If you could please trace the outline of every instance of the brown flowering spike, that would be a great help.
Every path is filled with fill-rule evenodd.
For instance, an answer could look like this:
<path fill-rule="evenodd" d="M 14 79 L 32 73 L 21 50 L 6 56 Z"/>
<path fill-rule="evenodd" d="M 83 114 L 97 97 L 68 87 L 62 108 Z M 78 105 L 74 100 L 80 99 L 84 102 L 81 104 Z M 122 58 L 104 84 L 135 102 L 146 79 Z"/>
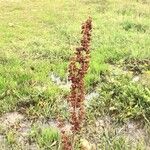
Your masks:
<path fill-rule="evenodd" d="M 73 57 L 70 59 L 69 70 L 69 79 L 71 82 L 71 91 L 70 96 L 68 101 L 70 106 L 70 112 L 71 118 L 70 122 L 72 126 L 72 132 L 75 133 L 79 131 L 81 127 L 82 122 L 83 122 L 85 112 L 84 109 L 85 90 L 84 85 L 84 80 L 85 74 L 86 74 L 89 67 L 90 53 L 90 46 L 91 36 L 92 24 L 92 20 L 90 17 L 86 22 L 82 24 L 82 32 L 83 36 L 81 40 L 81 46 L 77 48 L 76 49 L 76 50 Z"/>
<path fill-rule="evenodd" d="M 62 142 L 63 144 L 62 149 L 65 150 L 72 150 L 72 146 L 70 138 L 65 132 L 66 131 L 62 132 L 61 133 Z"/>
<path fill-rule="evenodd" d="M 75 139 L 75 135 L 79 132 L 84 119 L 85 111 L 84 105 L 85 95 L 84 78 L 87 72 L 89 67 L 90 55 L 90 44 L 91 38 L 92 24 L 92 20 L 90 17 L 86 22 L 82 24 L 82 30 L 81 34 L 83 34 L 81 41 L 81 45 L 75 49 L 74 56 L 70 59 L 69 70 L 68 68 L 69 74 L 68 78 L 70 82 L 71 80 L 71 89 L 69 97 L 67 100 L 68 104 L 69 104 L 70 120 L 72 136 L 72 138 L 70 138 L 70 134 L 69 136 L 64 129 L 65 124 L 63 120 L 60 119 L 58 122 L 59 122 L 59 127 L 61 130 L 61 137 L 62 149 L 65 150 L 73 150 L 74 148 Z"/>

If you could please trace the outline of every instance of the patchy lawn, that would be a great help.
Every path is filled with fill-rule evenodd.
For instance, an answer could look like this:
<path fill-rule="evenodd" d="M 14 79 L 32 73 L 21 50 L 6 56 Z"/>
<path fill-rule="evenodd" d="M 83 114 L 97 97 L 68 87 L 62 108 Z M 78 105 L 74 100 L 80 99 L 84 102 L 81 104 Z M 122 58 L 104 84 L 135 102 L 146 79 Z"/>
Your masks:
<path fill-rule="evenodd" d="M 69 59 L 75 47 L 78 46 L 80 41 L 81 23 L 90 16 L 93 18 L 93 24 L 91 62 L 89 71 L 86 77 L 86 106 L 87 110 L 86 121 L 81 136 L 82 139 L 86 138 L 100 149 L 123 150 L 139 149 L 141 150 L 150 149 L 149 141 L 150 137 L 150 46 L 150 2 L 146 0 L 80 0 L 76 1 L 72 0 L 40 0 L 0 0 L 0 145 L 0 149 L 22 149 L 26 150 L 31 149 L 58 149 L 60 139 L 57 127 L 57 115 L 61 113 L 68 119 L 66 100 L 70 85 L 67 81 L 67 69 Z"/>

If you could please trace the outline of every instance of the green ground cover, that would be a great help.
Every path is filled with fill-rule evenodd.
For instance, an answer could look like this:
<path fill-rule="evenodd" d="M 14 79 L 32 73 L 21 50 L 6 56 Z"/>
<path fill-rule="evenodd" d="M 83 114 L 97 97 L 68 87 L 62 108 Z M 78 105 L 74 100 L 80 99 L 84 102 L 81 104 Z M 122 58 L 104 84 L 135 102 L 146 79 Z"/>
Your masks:
<path fill-rule="evenodd" d="M 144 138 L 149 136 L 150 131 L 149 126 L 150 122 L 150 8 L 150 2 L 147 0 L 80 0 L 77 1 L 73 0 L 8 0 L 6 1 L 0 0 L 0 117 L 9 112 L 18 112 L 24 115 L 27 120 L 34 121 L 40 118 L 49 119 L 56 119 L 58 114 L 62 112 L 67 119 L 67 108 L 59 104 L 65 101 L 68 90 L 61 89 L 56 83 L 51 80 L 51 74 L 53 73 L 60 77 L 61 80 L 67 81 L 67 73 L 68 61 L 76 46 L 80 44 L 81 33 L 80 24 L 90 16 L 93 18 L 93 28 L 91 48 L 91 58 L 90 69 L 86 78 L 86 85 L 87 93 L 95 91 L 100 95 L 88 102 L 87 113 L 87 121 L 88 125 L 85 125 L 84 130 L 88 129 L 88 133 L 83 131 L 83 135 L 91 137 L 91 142 L 96 143 L 99 149 L 112 149 L 116 150 L 129 149 L 146 149 L 150 148 L 148 139 L 143 139 L 139 142 L 135 141 L 131 142 L 129 137 L 122 134 L 116 136 L 114 132 L 117 128 L 116 123 L 120 125 L 132 120 L 140 123 Z M 40 134 L 34 133 L 40 129 L 33 124 L 28 134 L 28 139 L 32 138 L 31 143 L 36 143 L 39 149 L 56 149 L 58 142 L 54 143 L 54 141 L 59 141 L 59 137 L 55 130 L 47 129 L 41 129 Z M 4 129 L 0 125 L 0 132 L 6 139 L 6 149 L 18 149 L 15 139 L 15 132 L 13 128 Z M 95 126 L 95 122 L 105 116 L 110 116 L 113 125 L 107 128 L 101 133 L 91 130 Z M 25 147 L 21 149 L 29 149 Z"/>

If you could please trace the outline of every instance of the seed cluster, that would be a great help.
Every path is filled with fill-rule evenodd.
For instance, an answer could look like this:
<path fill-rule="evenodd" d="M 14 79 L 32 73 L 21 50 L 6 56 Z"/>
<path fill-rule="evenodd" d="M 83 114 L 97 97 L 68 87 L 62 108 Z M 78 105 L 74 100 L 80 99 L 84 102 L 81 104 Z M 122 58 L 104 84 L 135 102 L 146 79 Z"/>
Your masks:
<path fill-rule="evenodd" d="M 80 131 L 82 123 L 83 123 L 85 112 L 84 106 L 85 94 L 84 80 L 85 74 L 86 74 L 89 67 L 90 53 L 90 44 L 91 38 L 92 24 L 92 20 L 90 17 L 86 22 L 82 24 L 82 32 L 83 36 L 81 40 L 81 44 L 80 47 L 76 48 L 76 50 L 73 57 L 70 60 L 69 69 L 69 73 L 68 80 L 71 81 L 71 90 L 68 100 L 70 115 L 71 132 L 72 135 L 69 135 L 64 128 L 65 126 L 65 121 L 59 118 L 58 122 L 59 122 L 58 126 L 61 130 L 61 137 L 62 149 L 65 150 L 73 150 L 74 144 L 73 144 L 75 139 L 74 135 L 76 135 L 76 133 Z"/>
<path fill-rule="evenodd" d="M 89 67 L 90 53 L 90 44 L 91 38 L 92 24 L 92 20 L 90 17 L 86 22 L 82 24 L 82 32 L 83 36 L 81 40 L 81 46 L 77 48 L 76 49 L 76 50 L 73 57 L 71 58 L 69 66 L 69 79 L 71 82 L 71 92 L 68 101 L 70 105 L 70 108 L 71 118 L 70 122 L 72 126 L 72 132 L 74 133 L 80 131 L 81 125 L 83 121 L 85 112 L 84 107 L 85 93 L 84 80 L 85 74 L 86 74 Z"/>

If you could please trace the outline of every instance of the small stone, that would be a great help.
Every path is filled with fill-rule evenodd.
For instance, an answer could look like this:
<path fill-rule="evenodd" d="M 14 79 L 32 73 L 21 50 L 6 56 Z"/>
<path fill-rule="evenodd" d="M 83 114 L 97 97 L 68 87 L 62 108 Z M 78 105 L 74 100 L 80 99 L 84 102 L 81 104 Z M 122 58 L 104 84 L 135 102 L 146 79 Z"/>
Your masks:
<path fill-rule="evenodd" d="M 8 27 L 14 27 L 14 24 L 12 23 L 7 24 L 10 26 Z"/>
<path fill-rule="evenodd" d="M 101 127 L 105 127 L 105 123 L 104 120 L 99 120 L 99 124 Z"/>
<path fill-rule="evenodd" d="M 132 80 L 134 82 L 136 82 L 140 80 L 140 77 L 139 76 L 135 76 Z"/>
<path fill-rule="evenodd" d="M 96 148 L 95 144 L 92 144 L 85 139 L 82 139 L 80 140 L 81 144 L 81 150 L 96 150 Z"/>
<path fill-rule="evenodd" d="M 99 97 L 99 93 L 93 92 L 91 93 L 86 95 L 85 98 L 88 102 L 89 101 L 91 100 Z"/>

